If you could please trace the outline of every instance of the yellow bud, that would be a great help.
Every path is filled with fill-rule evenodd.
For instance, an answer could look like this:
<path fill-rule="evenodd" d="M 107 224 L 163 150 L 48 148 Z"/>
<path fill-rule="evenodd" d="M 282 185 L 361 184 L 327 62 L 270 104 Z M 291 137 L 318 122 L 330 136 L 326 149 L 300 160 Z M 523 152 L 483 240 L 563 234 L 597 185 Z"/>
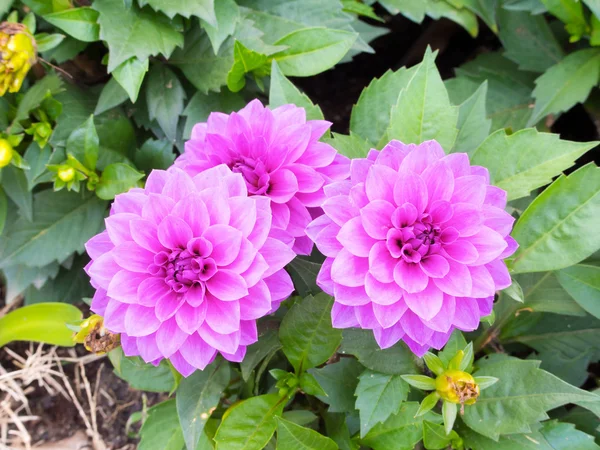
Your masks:
<path fill-rule="evenodd" d="M 436 391 L 443 400 L 457 404 L 465 404 L 470 405 L 476 402 L 480 392 L 479 386 L 475 382 L 471 374 L 457 370 L 447 370 L 436 378 Z"/>
<path fill-rule="evenodd" d="M 88 351 L 98 354 L 102 354 L 112 350 L 120 345 L 120 335 L 112 333 L 104 328 L 103 317 L 95 314 L 84 320 L 80 325 L 81 330 L 73 335 L 73 342 L 78 343 L 82 343 Z"/>
<path fill-rule="evenodd" d="M 5 139 L 0 139 L 0 168 L 7 166 L 11 161 L 13 157 L 13 149 L 9 142 Z"/>
<path fill-rule="evenodd" d="M 36 44 L 32 35 L 26 26 L 22 24 L 4 22 L 0 24 L 0 96 L 4 95 L 7 90 L 10 92 L 18 92 L 22 85 L 23 81 L 31 67 L 37 60 Z"/>
<path fill-rule="evenodd" d="M 57 174 L 59 179 L 64 182 L 66 183 L 73 180 L 75 176 L 75 169 L 67 166 L 58 170 Z"/>

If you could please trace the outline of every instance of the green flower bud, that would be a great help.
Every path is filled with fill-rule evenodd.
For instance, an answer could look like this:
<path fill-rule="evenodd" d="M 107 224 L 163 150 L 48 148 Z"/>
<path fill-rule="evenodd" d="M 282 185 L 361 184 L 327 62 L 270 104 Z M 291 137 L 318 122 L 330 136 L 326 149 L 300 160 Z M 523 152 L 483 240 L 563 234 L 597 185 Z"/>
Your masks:
<path fill-rule="evenodd" d="M 65 167 L 58 170 L 57 175 L 60 180 L 66 183 L 72 181 L 75 177 L 75 169 L 69 166 L 65 166 Z"/>
<path fill-rule="evenodd" d="M 6 91 L 14 93 L 19 91 L 26 76 L 31 67 L 37 60 L 37 53 L 35 40 L 27 27 L 23 24 L 3 22 L 0 26 L 0 96 L 4 95 Z"/>
<path fill-rule="evenodd" d="M 9 142 L 5 139 L 0 139 L 0 168 L 7 166 L 11 161 L 13 157 L 13 148 Z"/>
<path fill-rule="evenodd" d="M 442 399 L 451 403 L 471 405 L 475 403 L 480 393 L 480 388 L 476 383 L 472 375 L 466 372 L 457 370 L 446 370 L 435 379 L 436 391 Z"/>

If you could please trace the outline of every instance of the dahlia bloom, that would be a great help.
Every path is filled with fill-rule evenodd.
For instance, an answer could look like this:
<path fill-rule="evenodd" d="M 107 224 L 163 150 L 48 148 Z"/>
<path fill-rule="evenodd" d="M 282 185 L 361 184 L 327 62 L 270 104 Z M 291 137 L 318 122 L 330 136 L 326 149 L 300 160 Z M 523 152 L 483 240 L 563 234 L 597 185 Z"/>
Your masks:
<path fill-rule="evenodd" d="M 305 228 L 312 219 L 322 213 L 320 206 L 325 199 L 323 187 L 327 183 L 346 179 L 349 174 L 349 160 L 329 145 L 318 140 L 329 129 L 330 122 L 316 120 L 306 121 L 305 110 L 290 104 L 279 107 L 272 111 L 262 105 L 259 100 L 254 100 L 238 112 L 228 115 L 221 113 L 211 113 L 206 123 L 198 123 L 193 128 L 191 138 L 185 145 L 185 153 L 175 161 L 175 165 L 193 176 L 206 169 L 221 164 L 226 164 L 233 172 L 242 174 L 250 195 L 262 195 L 270 198 L 273 218 L 273 227 L 279 229 L 278 235 L 281 240 L 291 245 L 297 254 L 311 254 L 313 242 L 305 235 Z"/>
<path fill-rule="evenodd" d="M 509 286 L 512 280 L 502 259 L 514 253 L 518 245 L 509 235 L 514 220 L 505 210 L 506 192 L 489 184 L 488 169 L 470 165 L 468 155 L 461 153 L 446 155 L 437 142 L 430 141 L 417 145 L 392 141 L 381 151 L 371 150 L 367 159 L 352 159 L 350 180 L 334 183 L 324 188 L 327 198 L 322 207 L 325 213 L 310 224 L 307 233 L 326 257 L 317 281 L 320 287 L 335 298 L 332 314 L 333 325 L 338 328 L 359 327 L 372 330 L 380 348 L 390 347 L 401 339 L 420 357 L 431 347 L 439 349 L 445 344 L 454 328 L 470 332 L 477 328 L 481 317 L 491 313 L 494 293 Z"/>
<path fill-rule="evenodd" d="M 139 355 L 147 362 L 157 364 L 164 358 L 168 358 L 177 370 L 186 376 L 210 363 L 219 351 L 227 360 L 239 362 L 244 357 L 247 346 L 257 341 L 256 320 L 274 310 L 293 290 L 291 279 L 283 268 L 295 256 L 289 246 L 269 236 L 272 218 L 268 199 L 260 196 L 248 197 L 246 185 L 241 175 L 233 173 L 222 164 L 193 177 L 178 169 L 167 171 L 154 170 L 149 176 L 144 189 L 137 188 L 116 197 L 106 224 L 106 230 L 87 242 L 86 249 L 92 260 L 86 269 L 96 290 L 91 307 L 94 312 L 104 316 L 104 326 L 112 332 L 120 333 L 123 350 L 127 356 Z"/>

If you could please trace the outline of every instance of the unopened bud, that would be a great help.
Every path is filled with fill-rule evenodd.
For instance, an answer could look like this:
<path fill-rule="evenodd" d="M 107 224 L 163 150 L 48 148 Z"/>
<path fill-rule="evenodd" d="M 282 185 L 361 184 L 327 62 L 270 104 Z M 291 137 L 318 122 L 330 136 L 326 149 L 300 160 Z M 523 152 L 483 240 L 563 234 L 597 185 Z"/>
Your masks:
<path fill-rule="evenodd" d="M 470 405 L 475 403 L 480 393 L 480 389 L 471 374 L 457 370 L 447 370 L 436 378 L 436 391 L 443 400 L 457 404 Z"/>
<path fill-rule="evenodd" d="M 75 175 L 75 169 L 69 166 L 66 166 L 66 167 L 59 169 L 57 173 L 58 178 L 62 181 L 66 183 L 71 181 L 74 179 Z"/>
<path fill-rule="evenodd" d="M 4 22 L 0 24 L 0 96 L 4 95 L 6 91 L 14 93 L 19 91 L 24 79 L 31 67 L 36 62 L 37 58 L 36 43 L 29 29 L 24 24 Z"/>
<path fill-rule="evenodd" d="M 9 142 L 5 139 L 0 139 L 0 168 L 7 166 L 11 161 L 13 157 L 13 148 Z"/>

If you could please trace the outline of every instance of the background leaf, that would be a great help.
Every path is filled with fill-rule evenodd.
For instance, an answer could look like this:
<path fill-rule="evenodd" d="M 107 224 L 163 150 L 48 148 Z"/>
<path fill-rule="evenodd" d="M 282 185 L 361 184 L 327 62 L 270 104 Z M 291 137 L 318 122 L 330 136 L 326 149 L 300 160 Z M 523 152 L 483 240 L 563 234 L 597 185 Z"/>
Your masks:
<path fill-rule="evenodd" d="M 329 405 L 329 413 L 342 412 L 351 412 L 355 410 L 355 403 L 356 399 L 354 393 L 359 381 L 358 377 L 364 371 L 364 367 L 353 358 L 341 358 L 340 361 L 333 364 L 329 364 L 319 369 L 309 369 L 309 373 L 313 375 L 319 384 L 327 394 L 326 396 L 317 396 L 320 400 Z"/>
<path fill-rule="evenodd" d="M 148 410 L 148 415 L 141 429 L 140 433 L 141 439 L 137 450 L 181 450 L 184 445 L 184 440 L 177 416 L 177 412 L 175 398 L 158 404 Z"/>
<path fill-rule="evenodd" d="M 573 298 L 581 307 L 600 320 L 600 267 L 594 265 L 578 264 L 561 270 L 557 272 L 557 277 L 561 285 Z"/>
<path fill-rule="evenodd" d="M 179 117 L 183 111 L 186 95 L 180 82 L 176 75 L 164 65 L 155 65 L 150 72 L 146 88 L 146 99 L 148 106 L 148 112 L 151 120 L 156 119 L 161 128 L 169 140 L 174 141 L 176 137 Z"/>
<path fill-rule="evenodd" d="M 287 104 L 291 103 L 304 108 L 306 110 L 307 120 L 323 120 L 324 116 L 320 108 L 312 103 L 308 96 L 299 91 L 284 75 L 274 59 L 271 68 L 271 79 L 269 97 L 269 103 L 271 108 L 275 108 Z"/>
<path fill-rule="evenodd" d="M 337 450 L 338 448 L 334 441 L 310 429 L 302 427 L 284 419 L 277 418 L 277 449 L 282 450 Z"/>

